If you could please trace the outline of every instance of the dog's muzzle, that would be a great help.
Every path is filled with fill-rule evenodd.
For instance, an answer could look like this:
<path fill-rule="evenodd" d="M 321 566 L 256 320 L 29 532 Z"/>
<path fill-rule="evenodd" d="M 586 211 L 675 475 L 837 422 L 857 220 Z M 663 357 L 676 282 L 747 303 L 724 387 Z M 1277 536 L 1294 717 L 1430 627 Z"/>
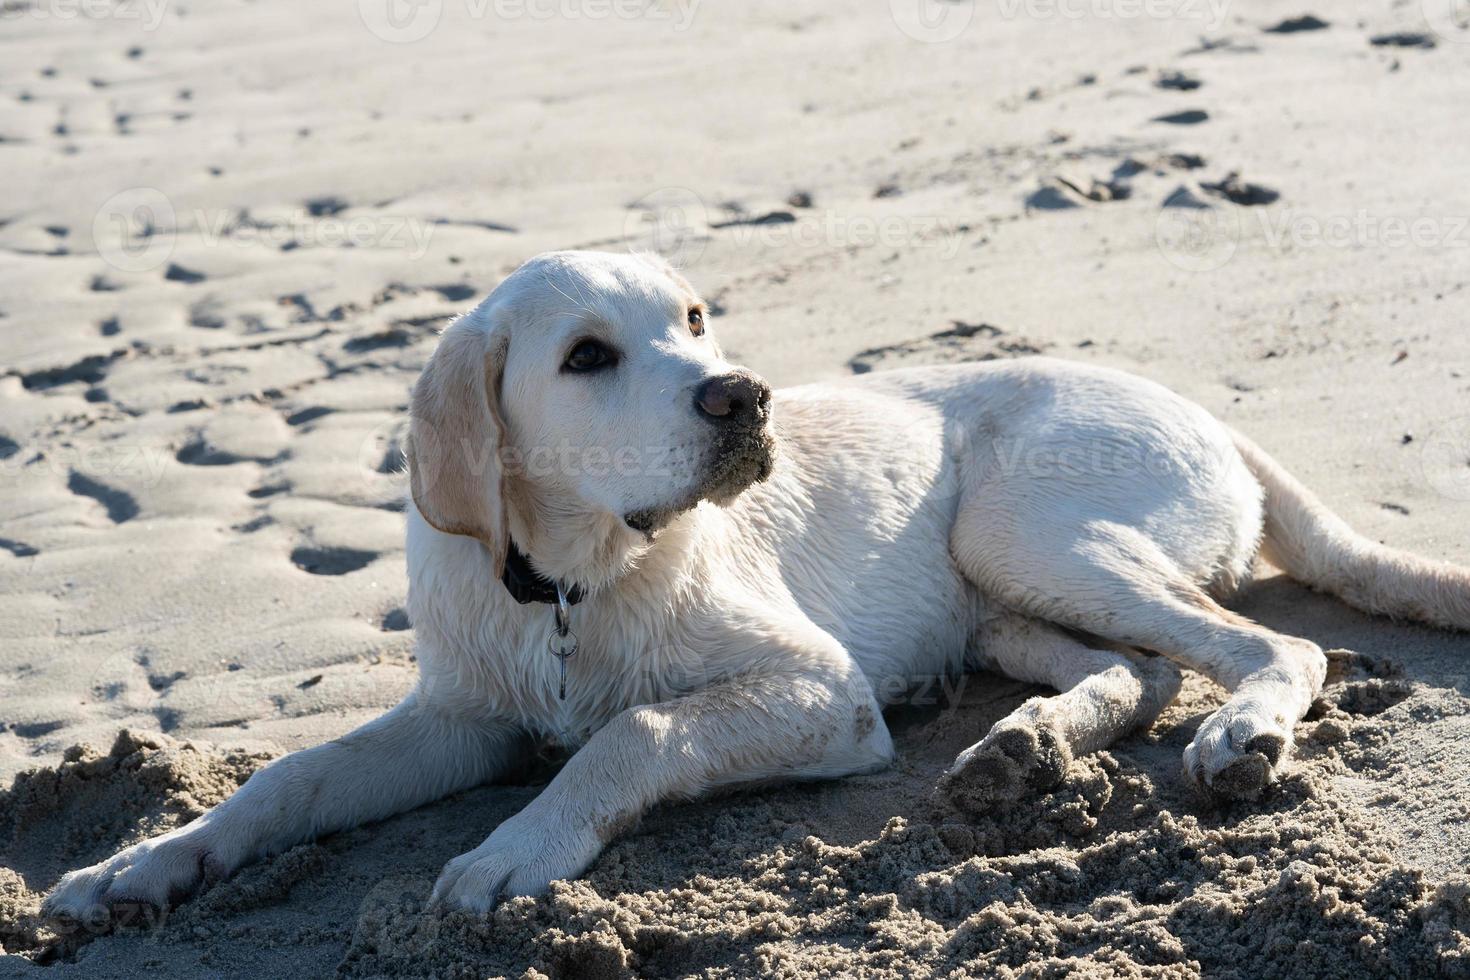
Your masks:
<path fill-rule="evenodd" d="M 691 455 L 687 463 L 699 467 L 690 497 L 673 505 L 640 509 L 624 516 L 627 526 L 650 536 L 679 514 L 693 507 L 702 499 L 726 506 L 753 484 L 764 480 L 772 473 L 776 452 L 776 442 L 769 424 L 771 416 L 771 389 L 760 377 L 746 370 L 740 369 L 704 380 L 694 391 L 695 411 L 713 428 L 706 450 Z"/>
<path fill-rule="evenodd" d="M 768 478 L 774 464 L 775 442 L 769 429 L 771 398 L 771 387 L 761 378 L 748 370 L 739 369 L 706 380 L 695 391 L 696 410 L 715 427 L 710 463 L 704 479 L 701 496 L 720 504 L 727 503 L 751 485 Z"/>

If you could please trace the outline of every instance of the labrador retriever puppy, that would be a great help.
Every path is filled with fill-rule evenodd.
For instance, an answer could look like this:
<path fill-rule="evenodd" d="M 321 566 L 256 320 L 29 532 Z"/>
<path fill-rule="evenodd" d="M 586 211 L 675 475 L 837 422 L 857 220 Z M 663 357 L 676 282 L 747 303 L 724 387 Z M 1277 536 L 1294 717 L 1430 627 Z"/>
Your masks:
<path fill-rule="evenodd" d="M 445 332 L 412 395 L 406 553 L 421 680 L 401 704 L 357 731 L 267 765 L 228 800 L 190 824 L 64 877 L 45 902 L 50 914 L 82 916 L 98 904 L 171 903 L 201 884 L 314 837 L 373 821 L 515 772 L 541 739 L 555 739 L 577 750 L 537 799 L 443 869 L 432 895 L 444 905 L 485 912 L 503 895 L 533 895 L 586 869 L 607 843 L 657 803 L 760 780 L 828 778 L 880 769 L 894 756 L 878 692 L 982 667 L 1061 692 L 1025 702 L 955 760 L 940 786 L 961 808 L 975 811 L 1059 782 L 1070 760 L 1151 724 L 1179 689 L 1178 664 L 1207 673 L 1230 693 L 1184 752 L 1184 775 L 1209 793 L 1253 799 L 1288 765 L 1293 728 L 1322 686 L 1327 665 L 1318 644 L 1269 630 L 1223 608 L 1261 555 L 1296 578 L 1367 611 L 1453 628 L 1470 629 L 1470 572 L 1392 550 L 1357 535 L 1253 443 L 1164 387 L 1115 371 L 1042 358 L 896 371 L 778 392 L 722 355 L 695 289 L 658 257 L 561 251 L 533 258 Z"/>

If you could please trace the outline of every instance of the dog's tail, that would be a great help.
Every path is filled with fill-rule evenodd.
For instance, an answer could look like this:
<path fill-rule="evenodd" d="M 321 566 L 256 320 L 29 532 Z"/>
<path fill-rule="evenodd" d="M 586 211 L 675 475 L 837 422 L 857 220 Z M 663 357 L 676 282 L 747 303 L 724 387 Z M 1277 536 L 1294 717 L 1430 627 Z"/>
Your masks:
<path fill-rule="evenodd" d="M 1241 434 L 1232 432 L 1236 447 L 1265 492 L 1265 532 L 1262 555 L 1296 580 L 1328 593 L 1363 611 L 1470 632 L 1470 570 L 1383 546 L 1357 533 L 1263 450 Z"/>

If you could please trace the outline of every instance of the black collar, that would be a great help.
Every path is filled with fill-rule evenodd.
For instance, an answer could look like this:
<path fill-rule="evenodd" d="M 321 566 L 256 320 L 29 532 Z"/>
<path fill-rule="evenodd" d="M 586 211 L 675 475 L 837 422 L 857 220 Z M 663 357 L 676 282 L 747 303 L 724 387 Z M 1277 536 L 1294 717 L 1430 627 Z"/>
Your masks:
<path fill-rule="evenodd" d="M 508 591 L 517 602 L 523 604 L 534 602 L 553 604 L 558 603 L 557 583 L 535 571 L 524 554 L 511 541 L 508 545 L 502 581 Z M 582 587 L 578 585 L 566 590 L 566 597 L 569 604 L 577 604 L 583 597 Z"/>

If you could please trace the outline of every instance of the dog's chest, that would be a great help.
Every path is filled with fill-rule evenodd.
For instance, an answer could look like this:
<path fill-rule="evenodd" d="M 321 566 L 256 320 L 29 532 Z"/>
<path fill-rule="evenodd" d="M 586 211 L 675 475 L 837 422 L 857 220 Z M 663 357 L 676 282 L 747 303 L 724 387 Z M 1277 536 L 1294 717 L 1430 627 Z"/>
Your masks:
<path fill-rule="evenodd" d="M 420 645 L 424 683 L 449 693 L 461 711 L 508 719 L 532 733 L 574 749 L 620 713 L 638 705 L 664 701 L 705 687 L 713 680 L 687 643 L 674 643 L 655 625 L 603 607 L 594 598 L 572 609 L 570 623 L 576 650 L 563 660 L 554 651 L 567 649 L 567 643 L 556 638 L 556 620 L 552 607 L 534 604 L 505 611 L 503 603 L 493 602 L 476 628 L 461 631 L 457 637 Z"/>

